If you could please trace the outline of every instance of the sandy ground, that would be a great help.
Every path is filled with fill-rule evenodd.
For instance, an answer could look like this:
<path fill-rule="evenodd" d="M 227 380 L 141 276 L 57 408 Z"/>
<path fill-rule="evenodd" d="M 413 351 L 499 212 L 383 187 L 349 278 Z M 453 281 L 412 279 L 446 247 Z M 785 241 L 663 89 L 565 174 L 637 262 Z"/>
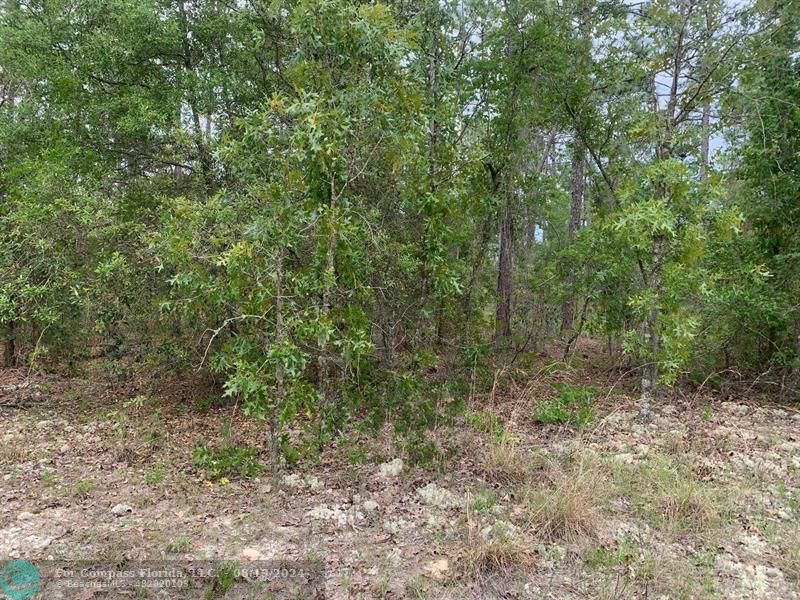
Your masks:
<path fill-rule="evenodd" d="M 19 389 L 20 372 L 0 371 L 0 482 L 0 559 L 55 560 L 102 559 L 120 563 L 148 560 L 229 559 L 245 564 L 270 558 L 323 562 L 325 598 L 715 598 L 800 599 L 800 413 L 793 407 L 768 403 L 770 398 L 722 399 L 704 392 L 687 397 L 677 394 L 657 406 L 655 422 L 645 427 L 634 423 L 635 404 L 623 388 L 597 383 L 596 418 L 580 432 L 569 426 L 542 426 L 532 417 L 534 405 L 553 392 L 551 379 L 576 378 L 574 369 L 557 374 L 553 371 L 507 388 L 506 397 L 475 400 L 467 417 L 431 433 L 431 439 L 460 449 L 438 465 L 412 465 L 388 432 L 345 438 L 294 470 L 248 478 L 210 477 L 191 461 L 198 442 L 260 445 L 262 428 L 229 405 L 202 411 L 177 387 L 139 389 L 83 378 L 40 377 Z M 249 598 L 248 592 L 219 586 L 197 597 Z M 185 597 L 139 590 L 138 595 L 93 595 L 85 590 L 67 597 Z"/>

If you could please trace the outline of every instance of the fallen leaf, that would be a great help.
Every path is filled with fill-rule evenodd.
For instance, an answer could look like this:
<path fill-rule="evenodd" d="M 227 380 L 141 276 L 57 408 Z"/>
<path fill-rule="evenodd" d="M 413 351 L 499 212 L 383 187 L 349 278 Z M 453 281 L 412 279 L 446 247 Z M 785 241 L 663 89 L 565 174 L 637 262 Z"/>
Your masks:
<path fill-rule="evenodd" d="M 253 561 L 255 560 L 259 560 L 261 556 L 260 552 L 255 548 L 245 548 L 241 553 L 240 557 L 244 560 L 249 560 Z"/>
<path fill-rule="evenodd" d="M 449 560 L 445 558 L 430 562 L 424 569 L 429 576 L 435 579 L 442 579 L 447 571 L 449 570 Z"/>

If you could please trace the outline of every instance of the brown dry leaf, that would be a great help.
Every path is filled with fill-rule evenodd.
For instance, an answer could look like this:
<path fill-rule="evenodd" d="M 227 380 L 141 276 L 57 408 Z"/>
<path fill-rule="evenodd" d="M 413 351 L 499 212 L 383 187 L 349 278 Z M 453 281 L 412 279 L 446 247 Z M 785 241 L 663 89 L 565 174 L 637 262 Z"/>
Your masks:
<path fill-rule="evenodd" d="M 240 553 L 240 558 L 244 560 L 259 560 L 261 557 L 261 555 L 257 548 L 246 548 Z"/>
<path fill-rule="evenodd" d="M 425 572 L 433 579 L 443 579 L 449 568 L 449 560 L 445 558 L 433 561 L 432 561 L 424 568 Z"/>

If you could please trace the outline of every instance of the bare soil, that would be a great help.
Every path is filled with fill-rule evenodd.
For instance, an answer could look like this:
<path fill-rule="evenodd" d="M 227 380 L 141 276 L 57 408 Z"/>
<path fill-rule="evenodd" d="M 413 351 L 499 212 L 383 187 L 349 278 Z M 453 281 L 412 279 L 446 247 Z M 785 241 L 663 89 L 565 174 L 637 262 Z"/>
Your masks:
<path fill-rule="evenodd" d="M 192 453 L 199 442 L 264 447 L 264 427 L 230 404 L 199 411 L 192 382 L 112 383 L 98 376 L 32 378 L 19 371 L 0 370 L 0 557 L 32 560 L 100 558 L 127 561 L 154 559 L 323 559 L 327 598 L 705 598 L 800 599 L 800 413 L 795 407 L 770 403 L 770 397 L 721 398 L 708 390 L 673 394 L 658 405 L 653 424 L 636 425 L 632 384 L 619 372 L 541 361 L 525 375 L 500 373 L 492 393 L 470 401 L 470 412 L 500 425 L 485 428 L 468 418 L 430 433 L 432 440 L 461 449 L 441 465 L 411 465 L 387 430 L 374 436 L 348 436 L 292 471 L 247 478 L 210 478 L 193 464 Z M 554 396 L 553 382 L 591 383 L 597 388 L 594 420 L 580 431 L 568 425 L 541 425 L 533 416 L 536 404 Z"/>

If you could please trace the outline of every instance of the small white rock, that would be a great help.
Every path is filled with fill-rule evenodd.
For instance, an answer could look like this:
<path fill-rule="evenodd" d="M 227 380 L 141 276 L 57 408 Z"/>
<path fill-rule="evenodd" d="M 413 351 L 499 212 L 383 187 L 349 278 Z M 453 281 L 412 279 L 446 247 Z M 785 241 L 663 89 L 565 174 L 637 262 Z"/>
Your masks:
<path fill-rule="evenodd" d="M 403 530 L 409 527 L 409 522 L 405 519 L 401 517 L 396 517 L 385 520 L 383 524 L 383 528 L 387 533 L 394 534 L 398 534 Z"/>
<path fill-rule="evenodd" d="M 121 503 L 116 505 L 111 509 L 111 513 L 117 516 L 122 516 L 129 513 L 133 512 L 133 507 L 123 503 Z"/>
<path fill-rule="evenodd" d="M 425 486 L 417 489 L 417 495 L 427 504 L 439 507 L 443 509 L 456 507 L 462 505 L 462 499 L 457 496 L 452 492 L 444 488 L 439 487 L 435 483 L 431 482 Z"/>
<path fill-rule="evenodd" d="M 363 502 L 362 508 L 365 512 L 370 513 L 378 509 L 380 505 L 376 501 L 372 500 L 367 500 Z"/>
<path fill-rule="evenodd" d="M 316 506 L 309 511 L 306 515 L 313 519 L 323 520 L 328 519 L 335 517 L 336 513 L 335 511 L 331 509 L 325 504 L 320 505 Z"/>
<path fill-rule="evenodd" d="M 396 477 L 403 471 L 404 464 L 401 458 L 396 458 L 391 461 L 380 465 L 379 468 L 381 475 L 389 477 Z"/>

